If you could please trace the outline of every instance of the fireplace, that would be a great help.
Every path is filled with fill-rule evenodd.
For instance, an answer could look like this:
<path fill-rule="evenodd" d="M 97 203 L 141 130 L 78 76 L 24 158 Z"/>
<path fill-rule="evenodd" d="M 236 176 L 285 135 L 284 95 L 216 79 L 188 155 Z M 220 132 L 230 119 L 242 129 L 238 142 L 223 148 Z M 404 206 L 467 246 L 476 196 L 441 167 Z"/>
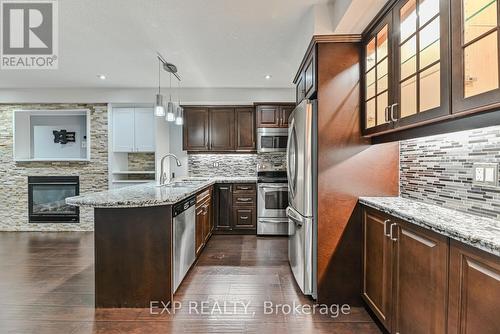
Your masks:
<path fill-rule="evenodd" d="M 65 204 L 65 198 L 79 195 L 79 176 L 28 176 L 28 193 L 29 223 L 79 223 L 79 208 Z"/>

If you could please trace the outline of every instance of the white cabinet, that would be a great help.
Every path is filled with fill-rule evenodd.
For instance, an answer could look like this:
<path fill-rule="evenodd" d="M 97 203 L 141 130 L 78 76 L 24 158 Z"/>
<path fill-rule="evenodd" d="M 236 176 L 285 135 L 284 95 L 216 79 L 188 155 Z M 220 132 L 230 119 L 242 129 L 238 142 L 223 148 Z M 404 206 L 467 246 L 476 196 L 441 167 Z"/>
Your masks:
<path fill-rule="evenodd" d="M 134 146 L 134 108 L 121 108 L 119 109 L 113 109 L 113 121 L 112 125 L 113 141 L 113 152 L 133 152 L 135 147 Z"/>
<path fill-rule="evenodd" d="M 112 125 L 113 147 L 113 152 L 153 152 L 155 149 L 155 138 L 154 116 L 152 108 L 114 108 L 113 111 Z"/>
<path fill-rule="evenodd" d="M 136 151 L 145 152 L 151 152 L 155 150 L 155 136 L 154 117 L 153 110 L 149 108 L 136 108 L 134 115 L 135 125 L 134 129 L 135 137 L 135 147 Z"/>

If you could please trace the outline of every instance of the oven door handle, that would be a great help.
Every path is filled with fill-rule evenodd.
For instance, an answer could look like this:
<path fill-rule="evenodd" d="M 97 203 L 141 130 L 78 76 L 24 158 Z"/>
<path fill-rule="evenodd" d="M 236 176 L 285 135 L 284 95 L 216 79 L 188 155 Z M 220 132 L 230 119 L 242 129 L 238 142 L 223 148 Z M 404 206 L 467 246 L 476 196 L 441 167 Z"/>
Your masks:
<path fill-rule="evenodd" d="M 270 219 L 264 218 L 259 218 L 258 221 L 264 223 L 287 223 L 287 220 Z"/>
<path fill-rule="evenodd" d="M 265 189 L 268 188 L 277 189 L 281 189 L 288 190 L 288 186 L 286 184 L 285 186 L 281 185 L 259 185 L 259 188 Z"/>

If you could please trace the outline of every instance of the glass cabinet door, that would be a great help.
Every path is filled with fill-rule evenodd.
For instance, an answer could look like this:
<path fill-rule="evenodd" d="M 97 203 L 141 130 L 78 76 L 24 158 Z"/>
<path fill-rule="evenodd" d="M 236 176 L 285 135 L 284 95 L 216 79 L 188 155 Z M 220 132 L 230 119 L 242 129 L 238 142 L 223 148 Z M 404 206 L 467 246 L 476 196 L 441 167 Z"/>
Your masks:
<path fill-rule="evenodd" d="M 394 10 L 394 22 L 397 33 L 395 50 L 396 54 L 395 66 L 396 70 L 395 91 L 397 95 L 397 106 L 390 114 L 398 120 L 398 125 L 406 125 L 448 114 L 449 85 L 448 80 L 448 48 L 449 18 L 447 12 L 447 0 L 406 0 L 397 4 Z"/>
<path fill-rule="evenodd" d="M 500 14 L 498 0 L 458 0 L 452 2 L 453 29 L 452 33 L 453 65 L 456 70 L 453 74 L 453 112 L 459 112 L 495 104 L 500 104 L 499 59 L 499 18 Z"/>
<path fill-rule="evenodd" d="M 387 128 L 391 125 L 387 111 L 392 97 L 391 90 L 390 77 L 392 72 L 391 63 L 391 24 L 392 16 L 389 15 L 382 23 L 377 26 L 369 36 L 365 39 L 363 73 L 364 83 L 364 118 L 365 130 L 370 130 L 367 132 L 376 132 Z"/>

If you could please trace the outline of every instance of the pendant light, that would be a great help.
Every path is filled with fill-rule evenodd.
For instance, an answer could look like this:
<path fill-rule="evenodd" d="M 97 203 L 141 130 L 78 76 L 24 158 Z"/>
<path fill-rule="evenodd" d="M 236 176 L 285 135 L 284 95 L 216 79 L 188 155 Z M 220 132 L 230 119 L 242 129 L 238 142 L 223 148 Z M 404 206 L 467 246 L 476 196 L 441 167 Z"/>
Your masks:
<path fill-rule="evenodd" d="M 156 94 L 155 104 L 154 111 L 155 116 L 161 117 L 165 116 L 165 110 L 163 102 L 163 95 L 161 95 L 161 67 L 160 61 L 159 59 L 158 70 L 158 94 Z"/>
<path fill-rule="evenodd" d="M 175 123 L 177 125 L 183 125 L 183 108 L 181 107 L 180 100 L 180 80 L 178 80 L 178 103 L 176 116 Z"/>
<path fill-rule="evenodd" d="M 167 105 L 167 109 L 166 120 L 169 122 L 174 122 L 175 120 L 175 107 L 173 102 L 172 101 L 172 84 L 171 86 L 172 79 L 172 73 L 170 73 L 170 86 L 169 97 L 169 101 Z"/>

